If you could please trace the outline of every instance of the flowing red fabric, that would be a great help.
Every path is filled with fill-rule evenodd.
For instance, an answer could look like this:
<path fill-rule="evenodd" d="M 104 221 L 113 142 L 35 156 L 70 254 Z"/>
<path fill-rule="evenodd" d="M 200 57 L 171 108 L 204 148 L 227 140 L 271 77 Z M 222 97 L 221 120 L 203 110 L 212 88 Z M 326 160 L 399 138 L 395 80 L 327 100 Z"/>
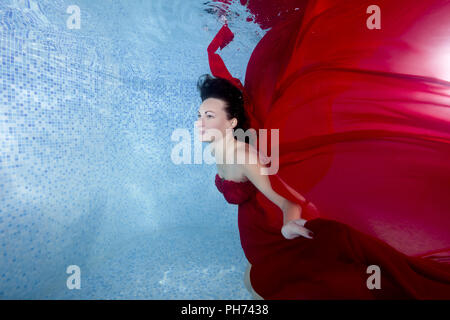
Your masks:
<path fill-rule="evenodd" d="M 279 129 L 279 172 L 269 176 L 273 189 L 284 197 L 301 203 L 300 198 L 304 197 L 315 205 L 317 210 L 304 206 L 303 217 L 310 221 L 336 221 L 339 225 L 376 240 L 377 246 L 371 243 L 370 250 L 361 254 L 383 260 L 393 252 L 408 258 L 437 263 L 448 275 L 450 266 L 450 32 L 450 2 L 442 0 L 424 1 L 413 5 L 404 0 L 392 1 L 384 0 L 376 1 L 380 12 L 381 29 L 369 29 L 366 23 L 373 13 L 367 9 L 373 4 L 368 1 L 309 0 L 305 10 L 299 10 L 273 25 L 256 47 L 248 64 L 244 86 L 230 75 L 216 50 L 232 41 L 233 36 L 227 25 L 220 30 L 208 49 L 210 66 L 213 76 L 230 79 L 245 92 L 247 112 L 253 129 Z M 268 218 L 267 223 L 274 225 L 281 214 L 267 198 L 257 191 L 255 200 Z M 441 297 L 448 297 L 449 288 L 448 277 L 436 276 L 432 268 L 422 267 L 421 273 L 442 282 Z M 336 241 L 331 234 L 322 238 L 330 245 Z M 411 295 L 419 298 L 427 295 Z"/>
<path fill-rule="evenodd" d="M 254 290 L 265 299 L 362 299 L 366 300 L 379 299 L 450 299 L 450 265 L 418 257 L 409 257 L 383 242 L 336 221 L 319 218 L 308 220 L 305 226 L 314 232 L 314 239 L 299 237 L 289 240 L 281 235 L 282 215 L 279 208 L 267 209 L 261 206 L 257 198 L 260 193 L 251 182 L 237 182 L 221 179 L 217 173 L 215 183 L 218 189 L 229 203 L 238 204 L 238 223 L 241 245 L 248 260 L 252 265 L 250 272 L 250 281 Z"/>

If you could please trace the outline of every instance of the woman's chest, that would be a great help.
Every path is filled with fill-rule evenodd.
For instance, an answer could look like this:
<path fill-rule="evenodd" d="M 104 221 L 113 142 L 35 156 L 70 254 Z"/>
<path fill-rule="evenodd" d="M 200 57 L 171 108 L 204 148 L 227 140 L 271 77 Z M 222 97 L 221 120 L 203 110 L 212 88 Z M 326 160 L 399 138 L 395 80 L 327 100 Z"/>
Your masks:
<path fill-rule="evenodd" d="M 243 174 L 241 166 L 240 166 L 236 164 L 216 164 L 219 176 L 225 180 L 230 180 L 238 182 L 244 181 L 248 180 L 244 174 Z"/>

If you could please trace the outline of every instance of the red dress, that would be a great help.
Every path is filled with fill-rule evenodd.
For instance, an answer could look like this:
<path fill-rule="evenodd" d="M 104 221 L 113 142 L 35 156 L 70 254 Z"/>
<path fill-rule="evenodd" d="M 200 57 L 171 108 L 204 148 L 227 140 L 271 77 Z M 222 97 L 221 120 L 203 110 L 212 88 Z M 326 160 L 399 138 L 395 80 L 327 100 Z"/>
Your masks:
<path fill-rule="evenodd" d="M 238 224 L 241 244 L 246 257 L 251 264 L 250 281 L 254 290 L 265 299 L 450 299 L 450 266 L 430 260 L 416 257 L 409 257 L 397 251 L 383 242 L 336 221 L 318 218 L 306 221 L 305 227 L 313 231 L 315 235 L 314 240 L 301 237 L 288 240 L 281 235 L 282 217 L 281 209 L 265 210 L 258 202 L 257 195 L 264 197 L 250 181 L 238 182 L 221 179 L 217 173 L 214 182 L 228 203 L 238 204 Z M 367 280 L 374 272 L 367 269 L 370 265 L 378 265 L 380 272 L 380 288 L 368 289 Z"/>
<path fill-rule="evenodd" d="M 254 288 L 263 298 L 376 297 L 448 298 L 450 265 L 450 50 L 450 2 L 446 0 L 423 1 L 411 7 L 407 0 L 380 0 L 376 3 L 381 12 L 381 29 L 369 29 L 366 25 L 371 14 L 366 1 L 324 0 L 310 0 L 298 10 L 288 10 L 290 14 L 274 23 L 255 48 L 248 63 L 244 87 L 238 79 L 232 77 L 216 50 L 225 46 L 234 38 L 229 26 L 222 27 L 207 49 L 212 75 L 228 79 L 243 91 L 251 129 L 279 129 L 279 141 L 269 141 L 267 150 L 271 150 L 271 142 L 279 151 L 279 171 L 269 177 L 272 188 L 286 199 L 302 204 L 302 196 L 313 203 L 318 211 L 304 209 L 302 213 L 312 231 L 324 230 L 320 239 L 281 239 L 280 210 L 258 191 L 244 204 L 240 204 L 240 230 L 243 248 L 252 265 L 251 277 Z M 383 290 L 368 290 L 365 285 L 367 264 L 380 265 Z M 257 19 L 270 17 L 269 1 L 249 1 L 248 6 Z M 252 187 L 224 181 L 225 194 L 243 193 Z M 297 1 L 276 2 L 294 6 Z"/>

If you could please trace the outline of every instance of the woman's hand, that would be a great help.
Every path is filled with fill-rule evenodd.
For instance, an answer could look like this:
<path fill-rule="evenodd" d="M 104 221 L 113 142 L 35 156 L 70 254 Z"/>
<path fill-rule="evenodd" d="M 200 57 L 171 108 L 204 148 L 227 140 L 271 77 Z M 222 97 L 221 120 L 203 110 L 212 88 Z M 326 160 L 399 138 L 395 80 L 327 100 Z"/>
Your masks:
<path fill-rule="evenodd" d="M 304 219 L 299 219 L 291 220 L 285 224 L 283 226 L 281 230 L 282 235 L 287 239 L 293 239 L 299 236 L 303 236 L 310 239 L 313 239 L 313 232 L 303 226 L 308 221 Z"/>
<path fill-rule="evenodd" d="M 271 183 L 268 174 L 260 174 L 267 169 L 260 161 L 260 155 L 255 148 L 246 149 L 248 144 L 243 144 L 247 146 L 243 150 L 245 153 L 245 158 L 248 160 L 253 153 L 258 160 L 256 164 L 245 163 L 240 167 L 243 173 L 261 193 L 280 208 L 283 214 L 283 225 L 281 229 L 282 235 L 287 239 L 293 239 L 301 235 L 312 240 L 313 232 L 305 228 L 304 224 L 308 221 L 301 218 L 302 208 L 300 204 L 291 201 L 283 197 L 272 189 Z M 313 205 L 306 204 L 305 209 L 308 213 L 309 217 L 311 213 L 317 213 L 317 208 Z"/>
<path fill-rule="evenodd" d="M 299 236 L 303 236 L 310 239 L 313 239 L 313 232 L 304 227 L 304 224 L 308 221 L 301 218 L 302 207 L 300 205 L 286 200 L 283 206 L 282 205 L 283 211 L 283 226 L 281 232 L 286 239 L 293 239 Z"/>

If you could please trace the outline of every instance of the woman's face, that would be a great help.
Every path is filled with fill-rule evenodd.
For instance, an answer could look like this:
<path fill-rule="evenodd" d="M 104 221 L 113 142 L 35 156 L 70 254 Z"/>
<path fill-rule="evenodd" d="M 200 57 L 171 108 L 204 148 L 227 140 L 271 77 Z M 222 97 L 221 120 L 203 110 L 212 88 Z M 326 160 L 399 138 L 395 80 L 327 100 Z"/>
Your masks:
<path fill-rule="evenodd" d="M 195 124 L 199 131 L 199 137 L 200 141 L 210 142 L 216 139 L 211 136 L 205 136 L 209 129 L 217 129 L 222 133 L 222 137 L 225 137 L 227 127 L 228 128 L 234 128 L 237 123 L 237 119 L 233 118 L 230 120 L 227 119 L 227 115 L 225 111 L 225 103 L 223 100 L 215 98 L 208 98 L 203 101 L 199 108 L 198 113 L 198 118 Z M 215 132 L 209 132 L 212 134 Z"/>

